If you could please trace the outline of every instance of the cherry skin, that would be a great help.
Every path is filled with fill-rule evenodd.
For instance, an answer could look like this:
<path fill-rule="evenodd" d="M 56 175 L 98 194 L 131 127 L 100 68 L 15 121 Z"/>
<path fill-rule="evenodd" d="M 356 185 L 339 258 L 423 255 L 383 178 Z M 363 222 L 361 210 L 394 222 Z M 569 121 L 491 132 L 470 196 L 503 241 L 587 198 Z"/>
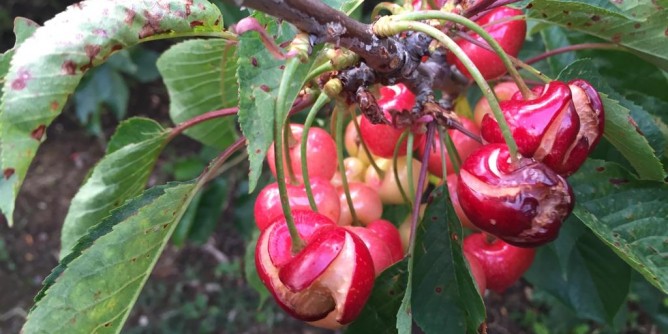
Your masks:
<path fill-rule="evenodd" d="M 381 96 L 378 100 L 378 105 L 384 114 L 385 119 L 391 124 L 374 124 L 366 117 L 362 117 L 360 124 L 360 133 L 362 139 L 371 153 L 374 155 L 385 158 L 392 158 L 395 147 L 405 129 L 396 127 L 392 125 L 393 121 L 392 112 L 394 111 L 411 110 L 415 103 L 415 97 L 405 85 L 401 84 L 396 85 L 381 87 L 380 92 Z M 424 135 L 416 133 L 415 135 L 413 149 L 417 148 L 423 139 Z M 405 156 L 407 147 L 406 141 L 401 142 L 399 152 L 399 156 Z M 365 153 L 361 151 L 358 156 Z"/>
<path fill-rule="evenodd" d="M 305 242 L 305 247 L 296 254 L 292 253 L 292 243 L 285 219 L 279 219 L 272 223 L 261 233 L 256 246 L 255 263 L 260 279 L 271 293 L 281 308 L 297 319 L 314 322 L 313 325 L 333 329 L 338 328 L 353 321 L 362 310 L 373 288 L 374 274 L 374 265 L 370 253 L 362 240 L 358 236 L 343 228 L 337 226 L 328 218 L 312 211 L 296 210 L 293 213 L 295 224 L 300 236 Z"/>
<path fill-rule="evenodd" d="M 322 129 L 315 127 L 311 127 L 309 131 L 307 142 L 307 151 L 308 173 L 310 177 L 320 177 L 328 180 L 332 178 L 337 169 L 337 162 L 336 145 L 334 140 L 331 135 Z M 294 142 L 287 151 L 290 155 L 292 169 L 298 182 L 302 180 L 301 157 L 301 138 L 303 129 L 303 125 L 299 124 L 291 124 L 291 129 L 293 133 Z M 267 159 L 269 167 L 273 175 L 276 176 L 275 159 L 274 145 L 272 144 L 267 153 Z M 287 163 L 283 162 L 286 169 L 286 178 L 287 176 Z"/>
<path fill-rule="evenodd" d="M 471 153 L 483 145 L 482 144 L 465 134 L 455 129 L 449 129 L 448 132 L 459 155 L 463 162 Z M 431 146 L 428 164 L 428 169 L 430 173 L 440 178 L 443 178 L 443 172 L 441 156 L 440 134 L 436 132 Z M 480 131 L 473 121 L 463 117 L 459 120 L 465 129 L 476 135 L 480 136 Z M 447 174 L 451 174 L 455 172 L 450 158 L 444 143 L 443 147 L 446 160 L 446 166 Z M 426 140 L 418 147 L 418 157 L 422 158 L 425 154 Z"/>
<path fill-rule="evenodd" d="M 368 165 L 363 163 L 361 160 L 355 157 L 346 157 L 343 162 L 348 183 L 357 182 L 362 182 L 364 178 L 364 174 Z M 332 185 L 338 187 L 342 186 L 342 182 L 341 175 L 339 171 L 337 171 L 331 180 Z"/>
<path fill-rule="evenodd" d="M 381 178 L 373 167 L 369 166 L 365 174 L 365 183 L 378 192 L 384 204 L 402 204 L 404 201 L 396 181 L 395 180 L 395 174 L 392 161 L 387 159 L 377 159 L 376 162 L 380 169 L 384 171 L 384 176 Z M 409 193 L 408 174 L 408 165 L 406 157 L 397 158 L 397 170 L 401 186 L 409 197 Z M 419 161 L 412 159 L 412 171 L 413 183 L 416 189 L 419 179 L 419 173 L 421 165 Z"/>
<path fill-rule="evenodd" d="M 283 212 L 280 200 L 280 196 L 278 188 L 278 184 L 275 182 L 268 185 L 259 193 L 254 206 L 254 215 L 257 226 L 262 231 L 275 220 L 283 216 Z M 310 179 L 311 187 L 315 202 L 319 212 L 333 221 L 338 221 L 340 216 L 340 207 L 337 189 L 327 181 L 318 177 L 314 177 Z M 287 187 L 290 206 L 291 210 L 309 210 L 311 209 L 304 185 L 292 185 L 288 184 Z"/>
<path fill-rule="evenodd" d="M 395 261 L 391 251 L 387 243 L 374 231 L 364 227 L 354 226 L 346 226 L 345 228 L 359 237 L 365 244 L 370 254 L 373 261 L 375 276 L 379 276 L 386 268 L 392 265 Z"/>
<path fill-rule="evenodd" d="M 543 164 L 532 159 L 517 157 L 516 161 L 511 161 L 509 150 L 505 144 L 489 144 L 474 152 L 464 163 L 460 172 L 457 188 L 457 192 L 463 211 L 476 227 L 516 246 L 525 247 L 535 247 L 554 240 L 557 236 L 562 223 L 573 209 L 574 199 L 571 187 L 565 179 Z"/>
<path fill-rule="evenodd" d="M 385 241 L 389 248 L 394 262 L 400 261 L 404 256 L 401 238 L 399 231 L 392 223 L 386 220 L 382 219 L 377 219 L 366 225 L 367 229 L 374 231 L 381 239 Z"/>
<path fill-rule="evenodd" d="M 350 194 L 357 218 L 361 224 L 366 225 L 375 220 L 379 219 L 381 216 L 383 211 L 383 207 L 381 199 L 377 192 L 365 184 L 360 182 L 353 182 L 348 184 Z M 338 193 L 340 204 L 340 216 L 337 224 L 341 226 L 351 225 L 353 222 L 353 218 L 349 207 L 344 189 L 340 186 L 338 189 Z"/>
<path fill-rule="evenodd" d="M 457 193 L 458 175 L 454 174 L 449 174 L 446 179 L 448 189 L 451 200 L 456 214 L 459 220 L 463 227 L 476 231 L 479 230 L 470 220 L 463 211 Z"/>
<path fill-rule="evenodd" d="M 481 233 L 474 233 L 464 238 L 463 247 L 465 254 L 469 254 L 477 259 L 483 270 L 487 288 L 498 293 L 502 293 L 509 287 L 519 280 L 522 275 L 528 270 L 532 263 L 535 256 L 535 249 L 531 248 L 522 248 L 513 246 L 501 240 L 497 239 L 491 242 L 487 241 L 485 235 Z"/>
<path fill-rule="evenodd" d="M 516 57 L 522 47 L 525 37 L 527 26 L 525 20 L 512 20 L 484 27 L 484 28 L 500 45 L 507 54 Z M 482 48 L 464 39 L 458 39 L 457 43 L 480 71 L 485 80 L 493 79 L 506 73 L 506 69 L 501 60 L 495 53 Z M 524 14 L 521 10 L 503 6 L 491 10 L 475 22 L 479 25 L 483 26 L 496 21 Z M 449 52 L 447 56 L 448 63 L 454 64 L 461 73 L 471 80 L 471 76 L 459 59 Z M 470 33 L 471 37 L 482 43 L 486 43 L 479 35 Z"/>
<path fill-rule="evenodd" d="M 518 87 L 515 83 L 511 81 L 502 82 L 494 86 L 493 90 L 499 102 L 505 101 L 510 99 L 515 93 L 519 91 Z M 478 102 L 475 106 L 473 111 L 475 124 L 480 128 L 482 123 L 483 118 L 486 114 L 490 114 L 491 117 L 493 117 L 492 111 L 490 106 L 488 100 L 483 96 Z"/>

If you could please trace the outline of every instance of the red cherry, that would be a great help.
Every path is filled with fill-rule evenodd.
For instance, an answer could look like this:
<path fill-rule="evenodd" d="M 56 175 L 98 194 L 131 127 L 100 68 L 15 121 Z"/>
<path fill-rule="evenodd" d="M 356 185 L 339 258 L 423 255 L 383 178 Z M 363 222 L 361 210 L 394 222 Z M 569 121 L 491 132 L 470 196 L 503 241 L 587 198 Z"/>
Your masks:
<path fill-rule="evenodd" d="M 360 182 L 353 182 L 348 184 L 350 194 L 357 218 L 361 224 L 366 225 L 371 222 L 380 218 L 383 211 L 383 207 L 381 199 L 377 192 L 365 184 Z M 337 224 L 341 226 L 351 225 L 353 222 L 353 218 L 348 204 L 346 195 L 343 188 L 341 186 L 338 190 L 340 205 L 340 211 L 341 213 Z"/>
<path fill-rule="evenodd" d="M 399 231 L 391 222 L 381 219 L 373 221 L 367 225 L 367 229 L 374 231 L 381 239 L 385 241 L 389 248 L 393 258 L 394 262 L 399 261 L 404 257 L 403 250 L 401 238 Z"/>
<path fill-rule="evenodd" d="M 543 87 L 533 88 L 536 97 L 530 100 L 524 100 L 521 94 L 517 93 L 509 100 L 501 103 L 501 108 L 521 154 L 542 162 L 561 175 L 568 176 L 578 169 L 599 140 L 603 132 L 604 114 L 600 99 L 594 88 L 585 81 L 579 80 L 570 85 L 557 81 L 551 82 Z M 500 129 L 495 119 L 487 114 L 482 121 L 481 135 L 486 141 L 499 143 L 504 141 Z M 577 107 L 573 101 L 577 100 Z"/>
<path fill-rule="evenodd" d="M 268 185 L 259 193 L 254 206 L 254 215 L 256 223 L 259 229 L 263 230 L 276 219 L 283 216 L 283 212 L 280 200 L 280 196 L 278 188 L 278 184 L 275 182 Z M 314 177 L 310 179 L 312 192 L 319 212 L 334 221 L 338 221 L 340 216 L 340 209 L 338 191 L 327 181 L 318 177 Z M 287 184 L 287 190 L 291 210 L 309 210 L 311 209 L 304 185 L 293 185 Z"/>
<path fill-rule="evenodd" d="M 490 11 L 475 22 L 484 28 L 500 45 L 507 54 L 516 57 L 522 47 L 525 37 L 527 25 L 525 20 L 513 20 L 487 26 L 487 24 L 523 14 L 521 10 L 515 9 L 503 6 Z M 506 73 L 506 69 L 501 60 L 495 53 L 482 48 L 464 39 L 458 39 L 457 43 L 469 57 L 474 64 L 479 70 L 486 80 L 493 79 Z M 470 79 L 471 77 L 469 73 L 458 58 L 451 53 L 448 53 L 447 59 L 450 64 L 455 64 L 457 68 L 463 74 Z M 471 34 L 471 37 L 482 43 L 486 43 L 478 34 Z"/>
<path fill-rule="evenodd" d="M 468 236 L 464 239 L 463 247 L 465 254 L 469 254 L 476 258 L 481 266 L 485 275 L 485 279 L 487 288 L 496 292 L 501 293 L 516 282 L 528 269 L 532 264 L 535 254 L 535 249 L 531 248 L 522 248 L 513 246 L 498 239 L 489 243 L 483 233 L 475 233 Z"/>
<path fill-rule="evenodd" d="M 499 102 L 505 101 L 510 99 L 515 93 L 519 91 L 518 87 L 515 83 L 511 81 L 502 82 L 494 86 L 493 90 L 496 97 Z M 488 114 L 493 117 L 491 108 L 487 99 L 483 96 L 478 102 L 475 106 L 473 111 L 475 124 L 480 128 L 481 126 L 483 117 Z"/>
<path fill-rule="evenodd" d="M 320 177 L 328 180 L 332 178 L 337 168 L 337 162 L 336 145 L 334 139 L 324 130 L 313 126 L 309 131 L 307 142 L 308 173 L 311 178 L 316 177 Z M 289 152 L 291 160 L 291 166 L 298 181 L 302 181 L 301 156 L 301 138 L 303 129 L 303 125 L 299 124 L 291 124 L 291 128 L 293 132 L 294 142 L 287 152 Z M 276 176 L 274 144 L 272 144 L 269 149 L 267 155 L 268 164 L 273 175 Z M 287 163 L 283 162 L 286 167 L 286 178 L 287 176 Z"/>
<path fill-rule="evenodd" d="M 362 139 L 371 153 L 377 156 L 385 158 L 392 158 L 396 144 L 401 136 L 405 129 L 396 128 L 392 125 L 385 124 L 372 124 L 366 117 L 362 117 L 360 124 L 360 132 Z M 388 122 L 392 124 L 393 122 L 391 111 L 411 110 L 415 103 L 415 97 L 405 85 L 401 84 L 383 87 L 379 88 L 381 96 L 378 100 L 378 104 Z M 417 148 L 423 139 L 423 134 L 416 134 L 415 136 L 413 148 Z M 406 143 L 403 141 L 399 150 L 399 155 L 402 156 L 406 154 Z"/>
<path fill-rule="evenodd" d="M 570 186 L 565 179 L 543 164 L 527 158 L 519 158 L 516 162 L 511 161 L 508 149 L 505 144 L 489 144 L 474 152 L 463 164 L 459 177 L 457 191 L 463 211 L 475 226 L 484 231 L 494 235 L 511 244 L 523 247 L 535 247 L 553 240 L 557 237 L 561 224 L 573 209 L 574 197 Z"/>
<path fill-rule="evenodd" d="M 261 233 L 256 247 L 255 262 L 260 279 L 272 294 L 279 305 L 287 312 L 298 319 L 308 321 L 322 321 L 314 325 L 330 328 L 335 328 L 351 322 L 359 315 L 372 290 L 374 277 L 373 261 L 363 241 L 353 233 L 337 226 L 328 218 L 315 212 L 296 210 L 293 214 L 296 226 L 306 245 L 299 253 L 293 254 L 291 248 L 291 240 L 285 219 L 280 219 L 271 224 Z"/>
<path fill-rule="evenodd" d="M 466 159 L 472 152 L 478 149 L 481 145 L 480 143 L 463 133 L 455 129 L 449 129 L 448 132 L 453 142 L 462 161 Z M 430 149 L 430 154 L 428 162 L 428 171 L 441 179 L 443 176 L 441 156 L 440 134 L 436 133 Z M 466 118 L 460 118 L 460 121 L 464 128 L 476 135 L 480 134 L 478 127 L 470 120 Z M 448 174 L 454 173 L 454 169 L 446 148 L 443 144 L 444 152 L 446 159 L 446 169 Z M 420 158 L 425 155 L 426 140 L 418 147 L 418 155 Z"/>

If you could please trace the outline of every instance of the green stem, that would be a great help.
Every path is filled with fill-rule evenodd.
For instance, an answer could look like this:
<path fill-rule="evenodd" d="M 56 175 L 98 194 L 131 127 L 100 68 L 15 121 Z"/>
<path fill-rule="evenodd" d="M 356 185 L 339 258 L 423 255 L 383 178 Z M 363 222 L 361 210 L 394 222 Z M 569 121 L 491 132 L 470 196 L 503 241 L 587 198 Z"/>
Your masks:
<path fill-rule="evenodd" d="M 282 138 L 284 147 L 287 148 L 287 152 L 282 153 L 286 155 L 284 155 L 285 163 L 289 180 L 291 184 L 298 184 L 292 163 L 292 157 L 290 153 L 295 141 L 290 122 L 286 121 L 283 126 L 283 134 Z"/>
<path fill-rule="evenodd" d="M 349 186 L 345 169 L 343 153 L 344 148 L 343 137 L 343 132 L 344 118 L 343 109 L 337 109 L 336 126 L 336 132 L 335 136 L 337 151 L 337 158 L 341 180 L 342 185 L 346 198 L 347 203 L 353 220 L 354 225 L 358 224 L 359 222 L 350 193 Z"/>
<path fill-rule="evenodd" d="M 401 147 L 401 143 L 403 143 L 408 135 L 409 130 L 408 129 L 402 133 L 398 140 L 393 152 L 392 165 L 395 183 L 396 183 L 400 193 L 405 203 L 412 207 L 412 203 L 405 190 L 400 180 L 398 170 L 398 162 L 399 152 Z"/>
<path fill-rule="evenodd" d="M 283 147 L 283 127 L 286 121 L 289 107 L 286 106 L 287 89 L 293 80 L 293 76 L 301 61 L 297 57 L 287 60 L 278 91 L 275 113 L 274 143 L 275 157 L 276 175 L 280 198 L 282 208 L 290 234 L 292 242 L 292 253 L 298 253 L 306 245 L 299 235 L 291 212 L 286 183 L 283 156 L 284 152 Z"/>
<path fill-rule="evenodd" d="M 301 165 L 303 182 L 307 195 L 310 206 L 313 211 L 318 212 L 317 206 L 311 188 L 310 177 L 308 173 L 308 163 L 307 154 L 308 136 L 310 128 L 319 110 L 331 100 L 327 95 L 323 93 L 317 99 L 308 114 L 303 126 L 300 151 L 301 149 Z"/>
<path fill-rule="evenodd" d="M 394 21 L 388 17 L 388 19 L 377 21 L 373 28 L 374 33 L 383 36 L 390 36 L 405 31 L 410 31 L 412 30 L 422 32 L 437 40 L 455 55 L 462 63 L 482 90 L 483 94 L 487 99 L 507 145 L 512 159 L 517 159 L 517 155 L 518 149 L 507 123 L 500 108 L 499 103 L 490 86 L 485 80 L 477 68 L 461 48 L 448 36 L 436 28 L 424 23 L 409 21 Z M 403 17 L 407 14 L 401 14 L 397 16 Z M 432 13 L 432 10 L 427 13 Z"/>
<path fill-rule="evenodd" d="M 461 158 L 455 145 L 448 131 L 442 131 L 439 126 L 439 136 L 443 142 L 444 141 L 447 148 L 448 155 L 452 164 L 454 170 L 458 174 L 461 164 Z M 444 175 L 446 175 L 445 173 L 444 171 Z"/>
<path fill-rule="evenodd" d="M 381 179 L 384 177 L 385 173 L 377 164 L 368 147 L 365 142 L 361 136 L 361 132 L 359 123 L 357 122 L 357 118 L 355 113 L 353 109 L 351 109 L 352 121 L 356 129 L 358 135 L 360 139 L 360 145 L 370 164 L 374 169 Z"/>
<path fill-rule="evenodd" d="M 397 4 L 389 2 L 381 2 L 376 5 L 372 11 L 370 16 L 372 20 L 376 17 L 380 16 L 380 12 L 381 10 L 385 10 L 391 13 L 392 14 L 396 14 L 401 12 L 405 9 L 403 7 Z"/>
<path fill-rule="evenodd" d="M 464 26 L 483 38 L 500 58 L 522 94 L 526 100 L 530 99 L 533 95 L 531 91 L 524 81 L 510 58 L 500 45 L 485 29 L 474 22 L 462 16 L 456 14 L 430 10 L 429 11 L 408 13 L 395 15 L 393 19 L 400 21 L 415 21 L 431 19 L 437 19 L 450 21 Z"/>

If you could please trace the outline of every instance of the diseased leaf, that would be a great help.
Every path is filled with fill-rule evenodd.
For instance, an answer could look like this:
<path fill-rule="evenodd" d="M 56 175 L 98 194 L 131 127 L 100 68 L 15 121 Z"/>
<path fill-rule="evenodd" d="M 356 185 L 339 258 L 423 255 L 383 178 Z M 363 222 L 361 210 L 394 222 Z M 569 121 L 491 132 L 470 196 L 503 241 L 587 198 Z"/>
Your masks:
<path fill-rule="evenodd" d="M 408 273 L 407 269 L 408 259 L 404 259 L 383 271 L 380 276 L 376 278 L 372 293 L 364 308 L 359 316 L 345 331 L 347 334 L 386 333 L 396 333 L 397 311 L 398 311 L 404 295 L 408 279 Z"/>
<path fill-rule="evenodd" d="M 655 1 L 610 1 L 604 0 L 586 1 L 536 0 L 531 2 L 531 6 L 528 12 L 529 17 L 541 21 L 553 23 L 571 29 L 581 31 L 626 47 L 634 51 L 644 58 L 663 68 L 668 70 L 668 45 L 665 33 L 668 20 L 668 11 Z"/>
<path fill-rule="evenodd" d="M 23 328 L 22 333 L 62 332 L 73 333 L 120 332 L 143 286 L 173 231 L 189 203 L 196 187 L 194 182 L 174 184 L 152 188 L 120 207 L 78 241 L 71 254 L 64 258 L 46 279 Z"/>
<path fill-rule="evenodd" d="M 20 17 L 16 17 L 14 22 L 15 45 L 12 49 L 8 50 L 4 53 L 0 54 L 0 86 L 4 81 L 4 79 L 7 74 L 9 70 L 10 62 L 17 48 L 29 37 L 30 37 L 39 26 L 38 24 L 33 21 L 26 18 Z M 2 96 L 2 92 L 0 89 L 0 97 Z"/>
<path fill-rule="evenodd" d="M 0 106 L 0 186 L 0 209 L 5 215 L 10 225 L 13 221 L 14 200 L 31 162 L 43 138 L 46 128 L 61 111 L 69 95 L 73 93 L 85 71 L 102 63 L 114 52 L 147 40 L 167 37 L 194 31 L 221 32 L 221 15 L 217 7 L 204 0 L 182 1 L 174 0 L 158 3 L 148 0 L 118 1 L 84 1 L 74 5 L 47 22 L 41 27 L 16 50 L 4 83 L 2 100 Z"/>
<path fill-rule="evenodd" d="M 605 109 L 605 128 L 604 137 L 618 149 L 635 169 L 642 179 L 657 180 L 663 180 L 665 173 L 663 166 L 648 141 L 638 128 L 637 123 L 631 115 L 629 109 L 634 109 L 643 119 L 650 116 L 638 106 L 627 100 L 609 87 L 601 77 L 595 73 L 593 64 L 587 59 L 573 62 L 561 72 L 558 79 L 564 81 L 579 78 L 589 81 L 600 93 Z"/>
<path fill-rule="evenodd" d="M 665 293 L 668 293 L 668 258 L 664 255 L 668 253 L 668 205 L 668 183 L 661 181 L 641 181 L 616 164 L 591 159 L 570 179 L 577 201 L 574 214 L 625 261 L 633 268 L 643 275 L 648 281 Z"/>
<path fill-rule="evenodd" d="M 208 40 L 191 40 L 180 43 L 167 50 L 159 59 L 157 65 L 168 91 L 170 98 L 170 115 L 174 123 L 179 123 L 210 111 L 237 106 L 237 85 L 235 76 L 236 64 L 236 46 L 228 41 L 220 39 L 210 39 Z M 223 149 L 237 139 L 234 117 L 225 117 L 204 122 L 186 130 L 185 134 L 207 145 L 220 149 Z"/>
<path fill-rule="evenodd" d="M 80 238 L 87 233 L 89 228 L 96 225 L 109 215 L 112 210 L 122 205 L 125 201 L 138 195 L 143 191 L 157 159 L 168 139 L 169 132 L 164 130 L 159 124 L 152 120 L 140 118 L 135 118 L 122 122 L 109 143 L 106 156 L 94 167 L 91 174 L 77 193 L 72 201 L 61 232 L 61 258 L 65 257 Z"/>
<path fill-rule="evenodd" d="M 479 327 L 485 320 L 485 311 L 482 299 L 478 292 L 463 255 L 462 244 L 463 237 L 461 225 L 455 213 L 444 186 L 439 186 L 431 195 L 422 222 L 418 227 L 415 249 L 412 279 L 412 298 L 411 305 L 414 321 L 427 333 L 477 333 Z"/>

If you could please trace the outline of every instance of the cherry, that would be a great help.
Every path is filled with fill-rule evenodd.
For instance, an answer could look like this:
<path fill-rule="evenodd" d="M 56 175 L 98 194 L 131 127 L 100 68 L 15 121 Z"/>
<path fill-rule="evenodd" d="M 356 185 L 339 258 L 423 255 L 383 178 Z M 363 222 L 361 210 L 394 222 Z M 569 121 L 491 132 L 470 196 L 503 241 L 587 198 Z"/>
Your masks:
<path fill-rule="evenodd" d="M 386 268 L 396 262 L 388 245 L 375 231 L 363 227 L 355 226 L 347 226 L 346 229 L 352 232 L 362 239 L 368 250 L 373 261 L 375 274 L 376 277 L 380 275 Z"/>
<path fill-rule="evenodd" d="M 404 201 L 396 181 L 395 180 L 395 174 L 392 161 L 387 159 L 377 159 L 376 162 L 380 169 L 384 171 L 384 176 L 382 179 L 371 165 L 368 167 L 365 174 L 365 183 L 378 192 L 384 204 L 402 204 Z M 397 159 L 397 169 L 400 183 L 407 195 L 410 197 L 408 179 L 409 181 L 407 158 L 401 157 Z M 419 174 L 421 163 L 412 158 L 412 174 L 414 187 L 417 189 L 417 185 L 419 180 Z"/>
<path fill-rule="evenodd" d="M 497 41 L 506 53 L 516 57 L 522 47 L 525 37 L 527 25 L 525 20 L 512 20 L 486 26 L 487 24 L 523 14 L 521 10 L 503 6 L 493 9 L 476 21 L 478 25 L 483 26 L 486 31 Z M 479 70 L 486 80 L 493 79 L 506 73 L 506 69 L 502 62 L 500 57 L 493 52 L 482 48 L 464 39 L 458 39 L 457 43 L 469 57 L 474 64 Z M 471 79 L 471 76 L 460 60 L 451 53 L 448 53 L 447 58 L 448 63 L 455 64 L 457 68 L 462 74 Z M 486 43 L 479 35 L 470 33 L 471 37 L 482 43 Z"/>
<path fill-rule="evenodd" d="M 506 81 L 495 85 L 493 89 L 498 101 L 500 102 L 508 100 L 517 92 L 520 90 L 515 83 L 511 81 Z M 487 99 L 483 96 L 478 102 L 475 106 L 473 111 L 475 124 L 480 128 L 481 126 L 483 117 L 488 114 L 493 117 L 491 108 Z"/>
<path fill-rule="evenodd" d="M 386 220 L 382 219 L 377 219 L 366 225 L 367 229 L 374 231 L 380 238 L 386 242 L 390 250 L 394 262 L 399 261 L 403 258 L 404 255 L 401 241 L 401 237 L 397 228 L 390 222 Z"/>
<path fill-rule="evenodd" d="M 528 269 L 532 264 L 535 254 L 535 249 L 531 248 L 522 248 L 513 246 L 499 239 L 489 242 L 484 234 L 480 233 L 473 233 L 465 238 L 463 244 L 464 253 L 469 254 L 477 259 L 483 270 L 487 288 L 500 294 L 517 281 Z"/>
<path fill-rule="evenodd" d="M 454 174 L 449 174 L 446 179 L 448 189 L 451 201 L 453 205 L 456 214 L 462 226 L 472 230 L 479 230 L 470 220 L 463 211 L 457 193 L 458 175 Z"/>
<path fill-rule="evenodd" d="M 392 158 L 395 147 L 405 129 L 392 126 L 393 122 L 392 111 L 411 110 L 415 103 L 415 96 L 404 84 L 396 84 L 398 85 L 381 87 L 380 92 L 381 96 L 378 100 L 378 104 L 389 124 L 373 124 L 366 117 L 362 117 L 360 124 L 360 132 L 362 139 L 371 153 L 377 156 L 385 158 Z M 424 139 L 422 134 L 416 133 L 414 141 L 413 149 L 417 148 Z M 401 142 L 398 156 L 402 156 L 406 154 L 406 141 Z M 358 156 L 365 153 L 361 152 Z"/>
<path fill-rule="evenodd" d="M 336 150 L 336 145 L 334 139 L 324 130 L 313 126 L 309 131 L 307 145 L 308 173 L 310 177 L 320 177 L 327 180 L 331 179 L 337 169 Z M 303 125 L 299 124 L 291 124 L 291 129 L 293 134 L 294 140 L 288 151 L 290 155 L 291 165 L 297 181 L 302 181 L 301 156 L 301 138 L 303 129 Z M 274 145 L 270 145 L 267 155 L 268 164 L 273 175 L 276 176 Z M 287 163 L 284 163 L 287 171 Z"/>
<path fill-rule="evenodd" d="M 355 157 L 348 157 L 343 160 L 346 175 L 348 183 L 357 182 L 363 182 L 364 174 L 368 165 L 363 163 L 361 160 Z M 330 182 L 337 187 L 342 186 L 341 174 L 338 170 L 334 175 Z"/>
<path fill-rule="evenodd" d="M 280 196 L 278 188 L 278 184 L 275 182 L 268 185 L 259 193 L 254 206 L 254 215 L 256 223 L 259 229 L 263 230 L 275 220 L 283 215 L 282 207 L 280 201 Z M 338 221 L 340 216 L 340 208 L 337 189 L 327 181 L 318 177 L 314 177 L 310 179 L 312 192 L 318 211 L 333 221 Z M 292 185 L 288 184 L 287 187 L 290 206 L 291 210 L 309 210 L 311 209 L 304 185 Z"/>
<path fill-rule="evenodd" d="M 361 224 L 366 225 L 375 220 L 379 219 L 381 216 L 383 211 L 383 207 L 381 199 L 377 192 L 365 184 L 360 182 L 353 182 L 348 185 L 350 194 L 357 218 Z M 338 222 L 338 225 L 342 226 L 351 225 L 353 222 L 353 218 L 348 204 L 346 195 L 343 188 L 341 186 L 338 190 L 340 205 L 340 214 Z"/>
<path fill-rule="evenodd" d="M 521 154 L 541 161 L 561 175 L 568 176 L 577 170 L 600 139 L 603 132 L 604 115 L 601 101 L 595 89 L 585 81 L 577 80 L 567 84 L 556 80 L 542 87 L 533 88 L 536 97 L 530 100 L 525 100 L 520 93 L 516 93 L 511 99 L 500 104 L 504 115 Z M 504 142 L 498 124 L 489 114 L 482 118 L 482 138 L 489 142 Z"/>
<path fill-rule="evenodd" d="M 296 227 L 305 244 L 304 248 L 296 254 L 291 253 L 292 242 L 285 219 L 280 219 L 271 224 L 261 233 L 256 246 L 255 263 L 261 280 L 271 293 L 281 308 L 296 318 L 305 321 L 313 321 L 316 326 L 334 329 L 351 322 L 359 315 L 373 288 L 374 272 L 373 260 L 365 244 L 358 236 L 343 228 L 337 226 L 328 218 L 312 211 L 294 210 L 293 215 Z"/>
<path fill-rule="evenodd" d="M 459 155 L 463 162 L 470 154 L 481 146 L 481 144 L 467 135 L 455 129 L 449 129 L 448 132 Z M 430 149 L 431 150 L 428 162 L 428 171 L 441 179 L 443 176 L 443 171 L 442 166 L 440 137 L 439 133 L 436 133 Z M 480 134 L 478 127 L 471 120 L 461 117 L 460 122 L 464 128 L 476 135 Z M 443 147 L 446 160 L 446 169 L 448 174 L 454 173 L 454 168 L 444 143 Z M 418 155 L 420 158 L 425 155 L 426 140 L 421 143 L 418 149 Z"/>
<path fill-rule="evenodd" d="M 460 203 L 465 214 L 478 228 L 516 246 L 527 247 L 535 247 L 553 240 L 558 236 L 559 229 L 563 221 L 573 209 L 574 197 L 570 186 L 565 179 L 543 164 L 531 159 L 518 157 L 517 161 L 511 161 L 509 150 L 505 144 L 489 144 L 474 152 L 464 163 L 460 172 L 457 189 Z"/>

